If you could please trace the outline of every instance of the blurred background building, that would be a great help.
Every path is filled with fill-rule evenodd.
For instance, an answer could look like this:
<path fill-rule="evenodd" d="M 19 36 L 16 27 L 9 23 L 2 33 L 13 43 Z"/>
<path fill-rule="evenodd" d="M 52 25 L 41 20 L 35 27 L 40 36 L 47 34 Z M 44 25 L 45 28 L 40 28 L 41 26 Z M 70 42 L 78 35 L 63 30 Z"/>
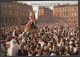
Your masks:
<path fill-rule="evenodd" d="M 77 22 L 78 20 L 78 4 L 65 4 L 61 5 L 59 4 L 55 6 L 54 5 L 53 10 L 49 9 L 49 8 L 44 6 L 40 6 L 38 9 L 38 16 L 37 23 L 46 23 L 44 24 L 49 23 L 64 23 Z M 7 26 L 18 25 L 18 20 L 17 22 L 16 15 L 20 20 L 20 22 L 24 24 L 28 22 L 29 21 L 29 17 L 28 19 L 30 11 L 34 11 L 33 10 L 32 6 L 25 3 L 15 2 L 1 2 L 1 17 L 2 21 L 1 19 L 2 23 L 1 21 L 2 28 L 3 26 Z"/>
<path fill-rule="evenodd" d="M 19 18 L 21 23 L 23 22 L 24 24 L 25 20 L 27 23 L 30 11 L 33 11 L 32 6 L 25 4 L 17 2 L 1 2 L 1 20 L 2 18 L 1 23 L 2 27 L 5 26 L 17 25 L 18 23 L 17 18 L 16 20 L 16 16 Z"/>
<path fill-rule="evenodd" d="M 73 22 L 76 21 L 78 21 L 78 4 L 71 4 L 73 5 L 67 4 L 62 5 L 54 6 L 53 11 L 53 16 L 58 16 L 63 17 L 63 18 Z"/>
<path fill-rule="evenodd" d="M 53 15 L 53 10 L 50 9 L 46 7 L 39 7 L 38 12 L 38 18 L 37 23 L 41 24 L 39 23 L 44 24 L 48 24 L 61 23 L 68 23 L 70 22 L 62 17 Z"/>
<path fill-rule="evenodd" d="M 51 23 L 53 18 L 52 12 L 53 14 L 52 10 L 49 9 L 49 8 L 42 6 L 38 8 L 38 23 Z"/>

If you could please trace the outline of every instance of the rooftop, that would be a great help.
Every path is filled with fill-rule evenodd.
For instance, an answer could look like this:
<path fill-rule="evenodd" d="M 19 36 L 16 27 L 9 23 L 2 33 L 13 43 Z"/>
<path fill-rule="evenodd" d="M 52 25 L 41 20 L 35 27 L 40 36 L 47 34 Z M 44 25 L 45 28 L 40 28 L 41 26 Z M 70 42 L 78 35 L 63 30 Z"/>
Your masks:
<path fill-rule="evenodd" d="M 63 7 L 74 6 L 78 6 L 78 4 L 63 4 L 65 5 L 60 5 L 54 6 L 54 8 L 59 7 Z"/>

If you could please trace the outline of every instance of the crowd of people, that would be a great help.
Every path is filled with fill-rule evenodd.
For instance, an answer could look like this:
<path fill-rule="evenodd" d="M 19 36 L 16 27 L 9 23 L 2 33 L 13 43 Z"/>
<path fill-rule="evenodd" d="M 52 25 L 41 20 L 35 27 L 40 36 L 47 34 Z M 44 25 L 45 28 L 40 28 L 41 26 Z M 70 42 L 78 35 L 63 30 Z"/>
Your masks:
<path fill-rule="evenodd" d="M 4 28 L 1 29 L 1 55 L 4 56 L 59 56 L 59 55 L 63 56 L 78 55 L 79 53 L 79 42 L 78 31 L 79 33 L 78 28 L 78 24 L 40 24 L 42 25 L 38 24 L 37 25 L 37 33 L 35 34 L 31 33 L 31 34 L 25 37 L 24 38 L 23 32 L 21 32 L 19 27 L 17 26 L 8 27 Z M 24 26 L 22 26 L 22 30 L 24 31 Z"/>

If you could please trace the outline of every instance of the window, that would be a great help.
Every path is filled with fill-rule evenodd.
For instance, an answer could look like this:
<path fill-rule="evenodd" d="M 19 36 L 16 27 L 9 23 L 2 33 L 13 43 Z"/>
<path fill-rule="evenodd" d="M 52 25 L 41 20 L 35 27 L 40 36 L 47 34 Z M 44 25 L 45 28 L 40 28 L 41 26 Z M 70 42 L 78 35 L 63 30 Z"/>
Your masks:
<path fill-rule="evenodd" d="M 61 11 L 62 13 L 62 9 L 61 7 Z"/>
<path fill-rule="evenodd" d="M 77 14 L 78 13 L 75 13 L 75 18 Z"/>
<path fill-rule="evenodd" d="M 61 15 L 62 17 L 62 12 Z"/>
<path fill-rule="evenodd" d="M 17 10 L 17 14 L 18 16 L 18 12 Z"/>
<path fill-rule="evenodd" d="M 7 5 L 5 2 L 5 7 L 6 9 Z"/>
<path fill-rule="evenodd" d="M 40 14 L 41 15 L 43 15 L 41 11 Z"/>
<path fill-rule="evenodd" d="M 74 22 L 76 22 L 76 18 L 74 18 Z"/>
<path fill-rule="evenodd" d="M 40 9 L 40 12 L 42 12 L 42 9 Z"/>
<path fill-rule="evenodd" d="M 66 10 L 69 11 L 69 8 Z"/>
<path fill-rule="evenodd" d="M 1 7 L 3 5 L 1 2 Z"/>
<path fill-rule="evenodd" d="M 71 13 L 71 16 L 73 16 L 73 13 Z"/>
<path fill-rule="evenodd" d="M 11 11 L 10 9 L 10 13 L 11 15 Z"/>
<path fill-rule="evenodd" d="M 2 16 L 2 20 L 1 22 L 3 25 L 4 20 Z"/>
<path fill-rule="evenodd" d="M 65 7 L 64 10 L 65 11 L 66 11 Z"/>
<path fill-rule="evenodd" d="M 24 13 L 23 14 L 24 16 Z"/>
<path fill-rule="evenodd" d="M 17 8 L 15 4 L 13 8 L 16 9 Z"/>
<path fill-rule="evenodd" d="M 43 15 L 43 9 L 40 9 L 39 11 L 40 15 Z"/>
<path fill-rule="evenodd" d="M 17 8 L 18 10 L 18 5 Z"/>
<path fill-rule="evenodd" d="M 55 11 L 56 13 L 56 8 Z"/>
<path fill-rule="evenodd" d="M 69 16 L 69 13 L 66 15 Z"/>
<path fill-rule="evenodd" d="M 8 24 L 8 17 L 6 17 L 6 19 L 5 23 Z"/>
<path fill-rule="evenodd" d="M 8 6 L 11 8 L 11 5 Z"/>
<path fill-rule="evenodd" d="M 73 11 L 73 8 L 71 8 L 71 11 Z"/>
<path fill-rule="evenodd" d="M 65 12 L 64 15 L 65 17 Z"/>
<path fill-rule="evenodd" d="M 78 9 L 74 8 L 75 11 Z"/>
<path fill-rule="evenodd" d="M 59 13 L 59 8 L 58 11 Z"/>
<path fill-rule="evenodd" d="M 69 16 L 69 13 L 66 13 L 66 16 Z"/>

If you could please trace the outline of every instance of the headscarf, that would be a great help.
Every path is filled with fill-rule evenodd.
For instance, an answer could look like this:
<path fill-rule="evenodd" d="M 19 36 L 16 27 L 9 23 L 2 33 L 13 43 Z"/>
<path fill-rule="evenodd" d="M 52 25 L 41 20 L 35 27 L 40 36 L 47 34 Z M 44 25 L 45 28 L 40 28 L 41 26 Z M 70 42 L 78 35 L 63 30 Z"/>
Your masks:
<path fill-rule="evenodd" d="M 17 56 L 17 53 L 19 49 L 19 45 L 17 43 L 15 39 L 12 39 L 10 42 L 10 47 L 8 49 L 8 55 L 11 56 Z"/>

